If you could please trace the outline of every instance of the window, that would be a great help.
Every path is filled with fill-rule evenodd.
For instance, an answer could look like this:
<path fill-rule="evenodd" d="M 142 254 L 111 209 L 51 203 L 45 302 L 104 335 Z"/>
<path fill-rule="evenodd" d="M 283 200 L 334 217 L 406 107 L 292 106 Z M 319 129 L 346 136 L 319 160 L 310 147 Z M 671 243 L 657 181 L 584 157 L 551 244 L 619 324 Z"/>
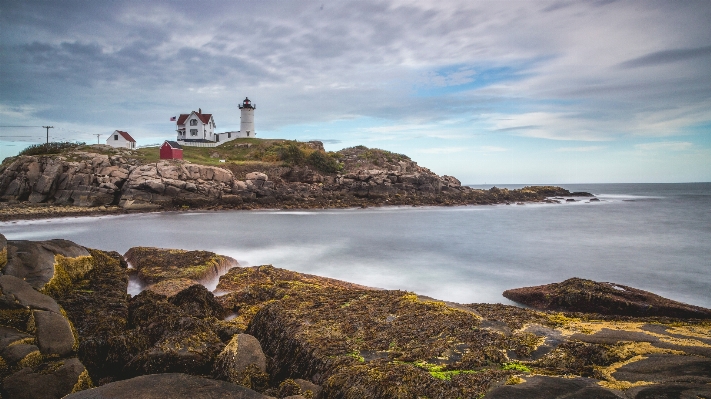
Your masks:
<path fill-rule="evenodd" d="M 190 122 L 190 126 L 197 126 L 197 119 L 191 119 Z"/>
<path fill-rule="evenodd" d="M 118 135 L 114 135 L 114 140 L 118 140 Z"/>
<path fill-rule="evenodd" d="M 198 132 L 198 130 L 196 129 L 190 129 L 191 136 L 197 136 Z"/>

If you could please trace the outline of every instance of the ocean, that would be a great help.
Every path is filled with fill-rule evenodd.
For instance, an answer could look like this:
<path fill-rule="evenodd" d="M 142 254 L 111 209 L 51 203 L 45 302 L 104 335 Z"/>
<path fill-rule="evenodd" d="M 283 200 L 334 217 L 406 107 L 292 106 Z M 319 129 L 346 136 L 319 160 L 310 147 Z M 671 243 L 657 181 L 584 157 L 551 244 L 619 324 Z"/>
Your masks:
<path fill-rule="evenodd" d="M 244 266 L 267 264 L 296 271 L 330 277 L 379 288 L 407 290 L 440 299 L 464 303 L 482 302 L 511 303 L 500 294 L 506 289 L 557 282 L 573 277 L 613 282 L 646 290 L 675 300 L 711 308 L 711 183 L 684 184 L 597 184 L 565 185 L 566 190 L 593 192 L 601 202 L 590 202 L 586 199 L 571 203 L 448 207 L 383 207 L 363 209 L 286 211 L 277 210 L 172 212 L 98 217 L 82 217 L 0 223 L 0 232 L 10 239 L 38 240 L 64 238 L 88 247 L 123 252 L 134 246 L 209 250 L 234 257 Z"/>

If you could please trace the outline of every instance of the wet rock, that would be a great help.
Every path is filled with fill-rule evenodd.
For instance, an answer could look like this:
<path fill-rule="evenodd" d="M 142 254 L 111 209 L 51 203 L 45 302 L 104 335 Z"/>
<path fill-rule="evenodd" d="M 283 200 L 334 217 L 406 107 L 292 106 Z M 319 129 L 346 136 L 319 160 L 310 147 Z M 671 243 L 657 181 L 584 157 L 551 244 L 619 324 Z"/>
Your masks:
<path fill-rule="evenodd" d="M 70 326 L 69 321 L 60 314 L 47 311 L 36 310 L 33 313 L 36 329 L 37 344 L 40 350 L 43 355 L 54 355 L 65 356 L 71 353 L 75 344 L 75 339 Z"/>
<path fill-rule="evenodd" d="M 363 397 L 384 398 L 397 396 L 460 397 L 474 397 L 485 392 L 495 381 L 504 380 L 513 373 L 494 365 L 507 361 L 501 350 L 508 338 L 501 334 L 479 328 L 480 318 L 471 311 L 459 310 L 438 301 L 418 299 L 416 295 L 400 291 L 367 291 L 330 288 L 326 290 L 293 291 L 281 299 L 267 304 L 254 315 L 247 331 L 260 341 L 267 357 L 272 360 L 269 369 L 272 383 L 289 378 L 309 379 L 322 385 L 325 397 L 339 397 L 347 393 Z M 478 373 L 462 372 L 485 367 Z M 395 385 L 396 381 L 408 380 L 407 384 Z M 433 375 L 429 371 L 442 373 Z"/>
<path fill-rule="evenodd" d="M 0 271 L 4 268 L 7 262 L 7 241 L 4 235 L 0 234 Z"/>
<path fill-rule="evenodd" d="M 265 399 L 266 397 L 254 391 L 237 385 L 222 381 L 208 379 L 185 374 L 172 373 L 168 374 L 146 375 L 122 381 L 110 383 L 97 388 L 68 395 L 65 399 L 131 399 L 139 397 L 143 399 L 160 399 L 165 398 L 182 399 L 205 398 L 236 399 Z"/>
<path fill-rule="evenodd" d="M 127 326 L 128 306 L 126 263 L 118 253 L 90 249 L 92 268 L 82 280 L 74 284 L 58 301 L 75 328 L 79 341 L 78 355 L 93 380 L 98 381 L 107 376 L 117 373 L 126 362 L 117 365 L 119 359 L 129 353 L 135 353 L 146 348 L 131 350 L 142 342 L 138 339 L 131 340 L 130 345 L 121 345 L 122 339 L 113 339 L 124 334 Z"/>
<path fill-rule="evenodd" d="M 661 384 L 631 388 L 627 392 L 627 397 L 634 399 L 669 399 L 673 398 L 688 399 L 707 398 L 711 397 L 711 386 L 707 384 L 677 383 L 671 384 Z"/>
<path fill-rule="evenodd" d="M 33 336 L 24 332 L 19 331 L 15 328 L 4 326 L 0 326 L 0 350 L 5 349 L 9 345 L 14 342 L 25 339 L 29 338 L 33 338 Z"/>
<path fill-rule="evenodd" d="M 168 302 L 165 297 L 148 291 L 144 291 L 132 299 L 129 305 L 129 327 L 134 329 L 133 334 L 144 338 L 149 347 L 134 354 L 123 370 L 127 376 L 167 372 L 183 372 L 191 374 L 210 375 L 215 357 L 225 347 L 217 334 L 214 319 L 201 319 L 187 315 L 182 309 Z"/>
<path fill-rule="evenodd" d="M 16 240 L 10 240 L 8 243 L 8 259 L 7 264 L 3 270 L 3 274 L 7 275 L 11 275 L 24 280 L 30 284 L 34 289 L 42 289 L 55 275 L 55 265 L 56 261 L 55 256 L 59 255 L 66 258 L 75 259 L 86 257 L 89 255 L 88 251 L 84 248 L 70 241 L 64 240 L 32 241 Z"/>
<path fill-rule="evenodd" d="M 227 312 L 236 312 L 237 314 L 233 321 L 242 330 L 246 329 L 253 315 L 267 303 L 273 300 L 280 299 L 294 291 L 305 292 L 312 290 L 321 290 L 333 288 L 362 290 L 368 287 L 328 278 L 295 272 L 270 265 L 263 265 L 252 267 L 233 267 L 225 275 L 221 276 L 217 287 L 218 291 L 230 293 L 216 298 Z"/>
<path fill-rule="evenodd" d="M 238 334 L 233 337 L 229 343 L 217 357 L 214 368 L 214 375 L 218 378 L 244 386 L 244 379 L 250 377 L 245 375 L 255 371 L 266 372 L 266 358 L 259 342 L 255 337 L 247 334 Z M 251 370 L 249 366 L 254 366 L 257 370 Z"/>
<path fill-rule="evenodd" d="M 81 376 L 85 369 L 78 359 L 74 358 L 41 365 L 38 369 L 24 368 L 17 372 L 7 377 L 3 382 L 3 397 L 18 399 L 58 399 L 70 394 L 79 381 Z"/>
<path fill-rule="evenodd" d="M 561 399 L 565 398 L 588 399 L 619 399 L 622 397 L 609 390 L 597 386 L 596 380 L 581 378 L 564 378 L 540 376 L 525 377 L 525 382 L 515 385 L 508 385 L 495 388 L 490 392 L 484 396 L 484 399 L 506 399 L 515 398 L 538 399 Z"/>
<path fill-rule="evenodd" d="M 215 298 L 214 295 L 203 286 L 198 284 L 195 284 L 179 292 L 168 300 L 170 303 L 180 308 L 186 314 L 195 317 L 203 318 L 214 317 L 220 319 L 223 317 L 224 310 L 220 304 Z"/>
<path fill-rule="evenodd" d="M 544 310 L 567 311 L 644 317 L 659 316 L 681 318 L 711 318 L 711 309 L 703 308 L 674 301 L 649 292 L 618 284 L 594 281 L 576 278 L 572 278 L 563 282 L 539 286 L 508 290 L 503 293 L 504 297 L 537 309 Z"/>
<path fill-rule="evenodd" d="M 61 312 L 59 306 L 54 299 L 35 290 L 32 286 L 22 279 L 9 275 L 2 275 L 0 278 L 0 307 L 8 309 L 21 308 L 45 310 L 57 313 Z"/>
<path fill-rule="evenodd" d="M 168 249 L 148 247 L 133 247 L 126 252 L 125 257 L 133 266 L 137 272 L 137 276 L 143 283 L 155 283 L 170 279 L 189 279 L 199 283 L 204 283 L 214 279 L 232 267 L 238 266 L 237 261 L 232 258 L 205 251 L 189 251 L 174 249 Z"/>
<path fill-rule="evenodd" d="M 682 382 L 711 383 L 711 359 L 697 357 L 660 354 L 652 354 L 648 358 L 639 360 L 625 365 L 619 368 L 612 375 L 615 379 L 620 380 L 634 382 L 640 381 L 659 382 Z"/>
<path fill-rule="evenodd" d="M 322 387 L 309 381 L 302 379 L 294 379 L 294 381 L 300 388 L 302 392 L 311 391 L 312 395 L 312 399 L 319 399 L 321 391 L 322 391 Z"/>
<path fill-rule="evenodd" d="M 151 285 L 145 288 L 145 290 L 149 290 L 156 293 L 167 297 L 171 297 L 175 295 L 181 291 L 195 285 L 195 281 L 190 279 L 182 278 L 178 278 L 176 279 L 167 279 Z"/>
<path fill-rule="evenodd" d="M 15 344 L 5 348 L 1 353 L 4 360 L 10 365 L 14 365 L 22 359 L 31 353 L 39 350 L 38 346 L 27 344 Z"/>

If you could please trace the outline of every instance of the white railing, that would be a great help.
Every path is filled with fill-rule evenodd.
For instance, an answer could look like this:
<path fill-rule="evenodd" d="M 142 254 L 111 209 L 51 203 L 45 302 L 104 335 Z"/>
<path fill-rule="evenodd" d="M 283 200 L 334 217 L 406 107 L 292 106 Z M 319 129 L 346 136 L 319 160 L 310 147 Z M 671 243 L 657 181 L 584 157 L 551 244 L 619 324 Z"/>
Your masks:
<path fill-rule="evenodd" d="M 221 143 L 213 142 L 188 142 L 180 140 L 177 140 L 178 144 L 182 146 L 199 147 L 215 147 Z"/>

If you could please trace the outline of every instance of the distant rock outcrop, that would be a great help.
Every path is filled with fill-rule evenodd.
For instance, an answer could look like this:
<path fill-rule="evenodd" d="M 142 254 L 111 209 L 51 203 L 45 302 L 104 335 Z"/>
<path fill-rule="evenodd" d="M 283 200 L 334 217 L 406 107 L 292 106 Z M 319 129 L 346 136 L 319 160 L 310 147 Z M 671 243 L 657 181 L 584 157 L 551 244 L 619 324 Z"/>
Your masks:
<path fill-rule="evenodd" d="M 652 293 L 623 285 L 605 282 L 598 282 L 577 278 L 572 278 L 562 282 L 539 286 L 519 288 L 505 291 L 502 295 L 511 300 L 541 310 L 593 313 L 608 315 L 647 317 L 698 318 L 707 319 L 711 318 L 711 309 L 694 306 L 671 300 Z"/>
<path fill-rule="evenodd" d="M 181 160 L 150 162 L 139 160 L 133 151 L 99 146 L 92 150 L 75 150 L 61 155 L 45 156 L 20 156 L 0 166 L 0 202 L 88 207 L 117 206 L 126 211 L 168 209 L 185 207 L 198 208 L 226 207 L 231 208 L 280 207 L 291 208 L 344 207 L 378 205 L 435 205 L 486 204 L 523 201 L 540 201 L 551 195 L 590 195 L 586 193 L 571 193 L 558 187 L 528 187 L 518 190 L 497 189 L 477 190 L 463 185 L 453 176 L 439 176 L 403 155 L 360 146 L 345 149 L 328 156 L 324 155 L 321 142 L 303 143 L 314 148 L 325 162 L 336 162 L 338 171 L 323 172 L 313 165 L 301 164 L 286 165 L 257 163 L 245 166 L 226 162 L 223 167 L 200 165 Z"/>

